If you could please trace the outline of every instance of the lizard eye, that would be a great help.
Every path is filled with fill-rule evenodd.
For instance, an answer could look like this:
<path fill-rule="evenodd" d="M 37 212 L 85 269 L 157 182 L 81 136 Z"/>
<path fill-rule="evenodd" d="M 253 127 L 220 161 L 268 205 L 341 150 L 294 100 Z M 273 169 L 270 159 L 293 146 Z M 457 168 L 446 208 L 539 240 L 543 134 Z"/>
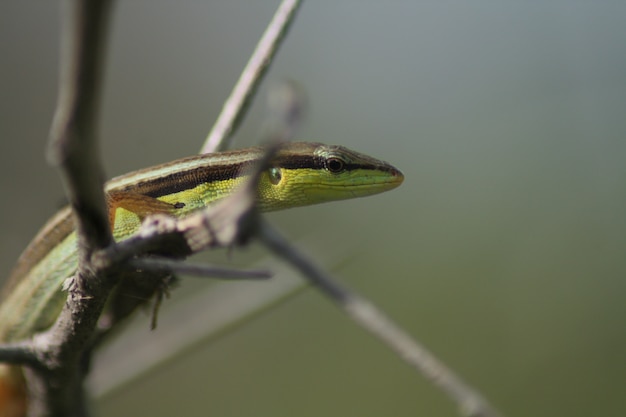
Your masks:
<path fill-rule="evenodd" d="M 335 157 L 332 157 L 327 159 L 326 163 L 326 167 L 330 172 L 334 173 L 338 173 L 344 170 L 345 166 L 345 164 L 343 160 L 339 158 Z"/>
<path fill-rule="evenodd" d="M 274 185 L 275 185 L 279 184 L 282 178 L 282 174 L 280 168 L 276 167 L 273 167 L 269 169 L 268 173 L 270 182 Z"/>

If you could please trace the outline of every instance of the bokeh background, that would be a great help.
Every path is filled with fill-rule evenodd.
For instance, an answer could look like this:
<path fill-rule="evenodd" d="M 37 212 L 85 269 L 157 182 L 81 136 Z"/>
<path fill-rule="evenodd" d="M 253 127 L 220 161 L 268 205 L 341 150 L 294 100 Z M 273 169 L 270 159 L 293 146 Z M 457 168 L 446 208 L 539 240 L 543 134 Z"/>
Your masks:
<path fill-rule="evenodd" d="M 272 214 L 269 219 L 295 239 L 321 230 L 327 250 L 347 254 L 333 270 L 340 280 L 377 303 L 509 416 L 626 416 L 626 24 L 626 2 L 472 2 L 350 1 L 307 1 L 269 73 L 269 80 L 295 79 L 309 91 L 310 115 L 300 138 L 345 145 L 392 162 L 406 173 L 405 184 L 387 195 Z M 186 354 L 95 402 L 98 415 L 205 416 L 455 416 L 455 407 L 440 393 L 347 319 L 315 291 L 307 290 L 247 322 L 187 350 Z M 108 176 L 196 153 L 278 2 L 131 0 L 116 3 L 108 52 L 101 125 L 102 152 Z M 62 204 L 63 195 L 56 172 L 45 164 L 44 150 L 56 97 L 60 8 L 57 1 L 0 1 L 0 276 L 7 276 L 16 257 L 48 217 Z M 256 144 L 264 121 L 263 89 L 236 140 L 236 147 Z M 222 253 L 215 256 L 225 262 L 243 264 L 268 255 L 255 245 L 228 258 Z M 205 284 L 185 279 L 179 294 Z"/>

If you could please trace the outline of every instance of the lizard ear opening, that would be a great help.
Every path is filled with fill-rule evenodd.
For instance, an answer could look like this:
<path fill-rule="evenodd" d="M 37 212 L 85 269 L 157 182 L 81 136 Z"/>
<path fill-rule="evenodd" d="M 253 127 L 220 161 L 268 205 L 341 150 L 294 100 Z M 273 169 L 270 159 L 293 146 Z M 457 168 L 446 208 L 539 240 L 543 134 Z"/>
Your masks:
<path fill-rule="evenodd" d="M 282 178 L 282 173 L 280 168 L 276 167 L 271 167 L 268 171 L 269 181 L 270 179 L 271 184 L 276 185 L 277 185 L 281 182 Z"/>

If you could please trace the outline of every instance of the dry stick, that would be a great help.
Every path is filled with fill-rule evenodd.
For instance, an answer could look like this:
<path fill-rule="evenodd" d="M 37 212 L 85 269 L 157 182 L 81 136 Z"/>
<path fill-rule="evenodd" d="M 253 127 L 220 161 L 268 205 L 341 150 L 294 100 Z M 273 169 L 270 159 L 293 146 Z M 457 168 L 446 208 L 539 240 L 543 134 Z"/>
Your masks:
<path fill-rule="evenodd" d="M 166 271 L 171 273 L 226 280 L 262 280 L 271 278 L 271 272 L 264 270 L 251 270 L 230 268 L 172 260 L 164 258 L 138 258 L 130 261 L 128 265 L 132 268 L 140 269 L 146 271 L 161 272 Z"/>
<path fill-rule="evenodd" d="M 0 345 L 0 357 L 2 362 L 17 365 L 26 365 L 34 367 L 41 367 L 42 364 L 36 353 L 30 340 L 12 343 L 7 343 Z"/>
<path fill-rule="evenodd" d="M 221 112 L 206 140 L 200 154 L 215 152 L 229 148 L 233 134 L 241 122 L 251 101 L 277 50 L 295 17 L 296 12 L 301 4 L 301 0 L 283 0 L 254 51 L 229 97 L 225 103 Z"/>
<path fill-rule="evenodd" d="M 108 225 L 103 187 L 103 176 L 98 156 L 95 136 L 104 46 L 111 3 L 107 0 L 68 0 L 65 4 L 66 22 L 63 26 L 59 97 L 51 134 L 49 159 L 52 164 L 59 166 L 68 198 L 76 214 L 79 243 L 79 268 L 65 306 L 53 327 L 46 332 L 35 336 L 32 341 L 32 346 L 39 356 L 43 366 L 25 368 L 29 393 L 28 416 L 87 415 L 83 385 L 84 371 L 81 366 L 83 352 L 87 347 L 108 293 L 113 284 L 110 274 L 103 273 L 97 274 L 88 266 L 92 251 L 108 246 L 112 241 Z"/>
<path fill-rule="evenodd" d="M 103 190 L 104 178 L 99 157 L 96 137 L 98 108 L 100 99 L 101 75 L 104 68 L 104 51 L 109 13 L 111 4 L 110 0 L 65 0 L 66 21 L 62 29 L 61 52 L 61 65 L 59 85 L 59 96 L 51 130 L 48 157 L 51 164 L 59 168 L 69 201 L 77 217 L 77 227 L 80 241 L 79 248 L 85 248 L 83 255 L 94 249 L 108 246 L 112 241 L 109 227 Z"/>
<path fill-rule="evenodd" d="M 273 228 L 267 222 L 261 222 L 259 236 L 263 243 L 276 254 L 293 265 L 311 282 L 320 290 L 329 297 L 350 317 L 358 324 L 380 340 L 406 362 L 419 371 L 430 381 L 444 391 L 458 404 L 462 414 L 468 416 L 497 417 L 501 415 L 483 399 L 480 394 L 473 390 L 423 346 L 416 341 L 369 301 L 336 283 L 332 278 L 298 251 Z"/>

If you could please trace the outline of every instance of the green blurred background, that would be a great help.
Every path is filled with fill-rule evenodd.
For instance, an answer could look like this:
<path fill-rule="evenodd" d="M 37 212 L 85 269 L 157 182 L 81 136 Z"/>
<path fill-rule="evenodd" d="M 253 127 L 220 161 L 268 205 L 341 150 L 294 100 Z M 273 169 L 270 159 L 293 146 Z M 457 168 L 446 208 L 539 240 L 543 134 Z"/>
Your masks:
<path fill-rule="evenodd" d="M 294 239 L 321 231 L 327 251 L 347 254 L 333 271 L 345 283 L 370 298 L 480 390 L 508 416 L 626 416 L 626 52 L 626 2 L 548 2 L 530 5 L 519 2 L 414 2 L 406 1 L 307 1 L 270 72 L 269 80 L 296 79 L 307 89 L 312 108 L 301 138 L 345 145 L 392 162 L 405 172 L 403 187 L 382 196 L 272 214 L 269 219 Z M 96 402 L 99 416 L 205 416 L 455 416 L 454 406 L 440 393 L 347 319 L 315 291 L 308 290 L 249 322 L 191 349 L 184 355 Z M 116 3 L 107 63 L 101 126 L 102 150 L 108 177 L 197 152 L 253 47 L 277 7 L 278 1 L 131 1 Z M 57 174 L 44 162 L 44 149 L 56 96 L 59 20 L 58 1 L 1 1 L 0 6 L 0 190 L 0 276 L 5 277 L 30 238 L 63 201 Z M 263 89 L 236 140 L 236 147 L 257 143 L 264 122 Z M 222 253 L 215 257 L 237 265 L 267 255 L 255 246 L 228 259 Z M 203 284 L 196 281 L 184 282 L 180 295 Z"/>

